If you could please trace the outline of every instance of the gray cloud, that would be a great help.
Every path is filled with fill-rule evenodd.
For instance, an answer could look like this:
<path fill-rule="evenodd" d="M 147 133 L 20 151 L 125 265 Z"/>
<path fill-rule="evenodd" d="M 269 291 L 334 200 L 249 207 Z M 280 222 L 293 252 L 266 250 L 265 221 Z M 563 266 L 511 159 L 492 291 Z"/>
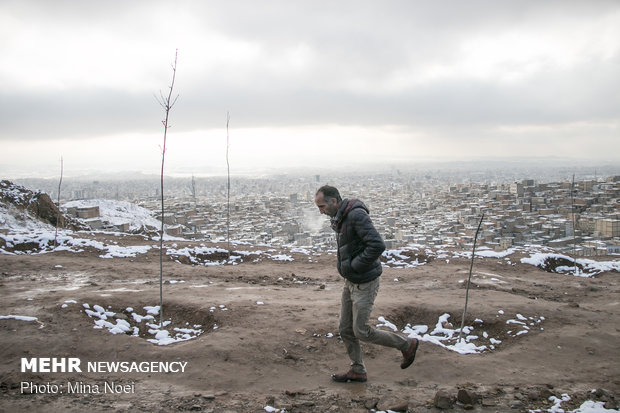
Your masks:
<path fill-rule="evenodd" d="M 158 87 L 127 89 L 115 79 L 98 79 L 93 86 L 77 80 L 89 77 L 82 67 L 75 71 L 76 83 L 63 88 L 20 87 L 0 70 L 0 81 L 11 86 L 0 92 L 0 140 L 73 138 L 129 132 L 158 133 L 162 112 L 154 97 L 169 79 L 169 67 L 139 67 L 143 59 L 149 66 L 173 53 L 167 47 L 179 39 L 178 102 L 170 119 L 177 131 L 225 127 L 225 112 L 232 111 L 235 127 L 270 127 L 332 124 L 372 126 L 391 125 L 448 138 L 489 136 L 500 127 L 550 126 L 573 124 L 620 124 L 620 39 L 614 38 L 613 23 L 620 27 L 620 2 L 602 1 L 530 1 L 508 2 L 485 1 L 391 2 L 350 1 L 178 2 L 116 2 L 96 3 L 31 1 L 3 2 L 0 11 L 17 20 L 29 21 L 31 26 L 15 35 L 26 38 L 31 31 L 50 29 L 50 33 L 89 35 L 98 40 L 105 33 L 122 36 L 123 42 L 112 45 L 127 52 L 114 62 L 109 61 L 110 48 L 85 56 L 100 65 L 127 65 L 126 72 L 137 71 L 136 84 L 151 75 L 162 82 Z M 511 55 L 513 44 L 484 46 L 502 36 L 524 48 Z M 248 48 L 248 56 L 235 56 L 235 44 Z M 0 43 L 0 53 L 11 46 L 11 41 Z M 494 62 L 497 52 L 508 57 Z M 23 67 L 24 78 L 34 68 Z M 550 44 L 534 54 L 545 40 Z M 584 44 L 570 43 L 573 37 Z M 136 54 L 136 60 L 122 60 Z"/>

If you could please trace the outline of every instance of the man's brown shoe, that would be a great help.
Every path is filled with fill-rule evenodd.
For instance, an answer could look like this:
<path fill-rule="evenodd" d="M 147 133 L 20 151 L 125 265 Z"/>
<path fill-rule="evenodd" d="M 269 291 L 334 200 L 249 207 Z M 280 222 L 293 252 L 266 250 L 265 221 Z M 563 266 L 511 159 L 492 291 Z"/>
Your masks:
<path fill-rule="evenodd" d="M 354 369 L 350 369 L 347 373 L 339 374 L 334 374 L 331 376 L 333 381 L 338 382 L 367 382 L 367 373 L 359 373 L 352 370 Z"/>
<path fill-rule="evenodd" d="M 415 357 L 419 344 L 419 340 L 415 338 L 414 338 L 411 343 L 408 349 L 407 350 L 402 352 L 403 356 L 403 360 L 401 364 L 401 369 L 405 369 L 411 365 L 414 361 Z"/>

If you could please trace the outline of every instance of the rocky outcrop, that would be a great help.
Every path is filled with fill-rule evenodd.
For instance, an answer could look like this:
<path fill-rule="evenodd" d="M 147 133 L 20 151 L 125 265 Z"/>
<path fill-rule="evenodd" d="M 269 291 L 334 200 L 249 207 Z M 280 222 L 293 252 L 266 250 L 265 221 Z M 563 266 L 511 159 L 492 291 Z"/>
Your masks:
<path fill-rule="evenodd" d="M 25 212 L 32 217 L 56 227 L 58 222 L 58 228 L 68 228 L 76 230 L 81 230 L 86 229 L 84 225 L 73 219 L 65 217 L 59 210 L 48 194 L 38 191 L 33 191 L 7 180 L 2 180 L 0 183 L 0 203 L 10 210 L 15 208 L 19 211 Z"/>

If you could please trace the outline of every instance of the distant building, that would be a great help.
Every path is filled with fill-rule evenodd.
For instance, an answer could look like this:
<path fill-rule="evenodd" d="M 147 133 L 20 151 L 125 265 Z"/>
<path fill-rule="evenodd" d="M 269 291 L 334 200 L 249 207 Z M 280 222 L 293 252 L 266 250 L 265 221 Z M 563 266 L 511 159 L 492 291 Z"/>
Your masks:
<path fill-rule="evenodd" d="M 595 221 L 595 231 L 599 233 L 602 237 L 620 237 L 620 220 L 616 219 L 599 219 Z"/>
<path fill-rule="evenodd" d="M 89 219 L 85 219 L 84 222 L 93 230 L 100 230 L 104 228 L 104 226 L 102 220 L 98 218 L 91 218 Z"/>
<path fill-rule="evenodd" d="M 171 236 L 181 236 L 183 227 L 180 225 L 174 225 L 172 226 L 166 226 L 165 229 L 166 234 L 170 235 Z"/>
<path fill-rule="evenodd" d="M 118 224 L 114 225 L 115 229 L 120 232 L 129 232 L 130 228 L 130 224 L 128 223 L 120 223 L 122 224 Z"/>
<path fill-rule="evenodd" d="M 523 184 L 519 183 L 512 183 L 510 186 L 510 193 L 514 194 L 520 197 L 524 195 L 524 189 Z"/>
<path fill-rule="evenodd" d="M 606 250 L 607 254 L 620 254 L 620 244 L 607 244 L 606 246 Z"/>
<path fill-rule="evenodd" d="M 514 238 L 508 237 L 506 238 L 501 238 L 499 241 L 499 245 L 500 249 L 505 250 L 512 247 L 514 242 Z"/>
<path fill-rule="evenodd" d="M 90 207 L 83 207 L 77 208 L 76 213 L 77 213 L 77 217 L 84 219 L 96 218 L 100 216 L 100 213 L 99 206 L 92 206 Z"/>

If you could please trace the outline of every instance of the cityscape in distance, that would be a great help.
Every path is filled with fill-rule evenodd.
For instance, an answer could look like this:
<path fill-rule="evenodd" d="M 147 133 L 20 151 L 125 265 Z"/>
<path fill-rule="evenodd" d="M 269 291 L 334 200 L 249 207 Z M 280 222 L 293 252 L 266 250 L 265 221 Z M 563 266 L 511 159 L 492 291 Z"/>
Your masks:
<path fill-rule="evenodd" d="M 227 176 L 166 176 L 164 180 L 165 224 L 167 235 L 188 239 L 221 242 L 226 241 L 229 234 L 231 241 L 253 244 L 296 247 L 324 251 L 336 248 L 328 217 L 320 215 L 314 204 L 314 195 L 321 185 L 328 184 L 338 187 L 343 198 L 359 198 L 369 207 L 371 218 L 386 242 L 388 249 L 397 249 L 413 245 L 470 249 L 479 223 L 484 213 L 477 244 L 497 251 L 525 245 L 542 245 L 579 256 L 620 254 L 620 169 L 616 166 L 547 166 L 522 164 L 496 165 L 470 163 L 466 164 L 444 164 L 417 170 L 393 167 L 368 172 L 322 169 L 257 176 L 231 176 L 229 193 Z M 161 215 L 160 176 L 120 173 L 115 175 L 73 177 L 64 179 L 60 191 L 60 201 L 105 199 L 128 201 L 152 211 L 158 219 Z M 55 201 L 58 197 L 59 179 L 29 179 L 14 180 L 26 187 L 48 193 Z M 91 228 L 123 231 L 122 225 L 111 225 L 92 212 L 86 217 Z"/>

